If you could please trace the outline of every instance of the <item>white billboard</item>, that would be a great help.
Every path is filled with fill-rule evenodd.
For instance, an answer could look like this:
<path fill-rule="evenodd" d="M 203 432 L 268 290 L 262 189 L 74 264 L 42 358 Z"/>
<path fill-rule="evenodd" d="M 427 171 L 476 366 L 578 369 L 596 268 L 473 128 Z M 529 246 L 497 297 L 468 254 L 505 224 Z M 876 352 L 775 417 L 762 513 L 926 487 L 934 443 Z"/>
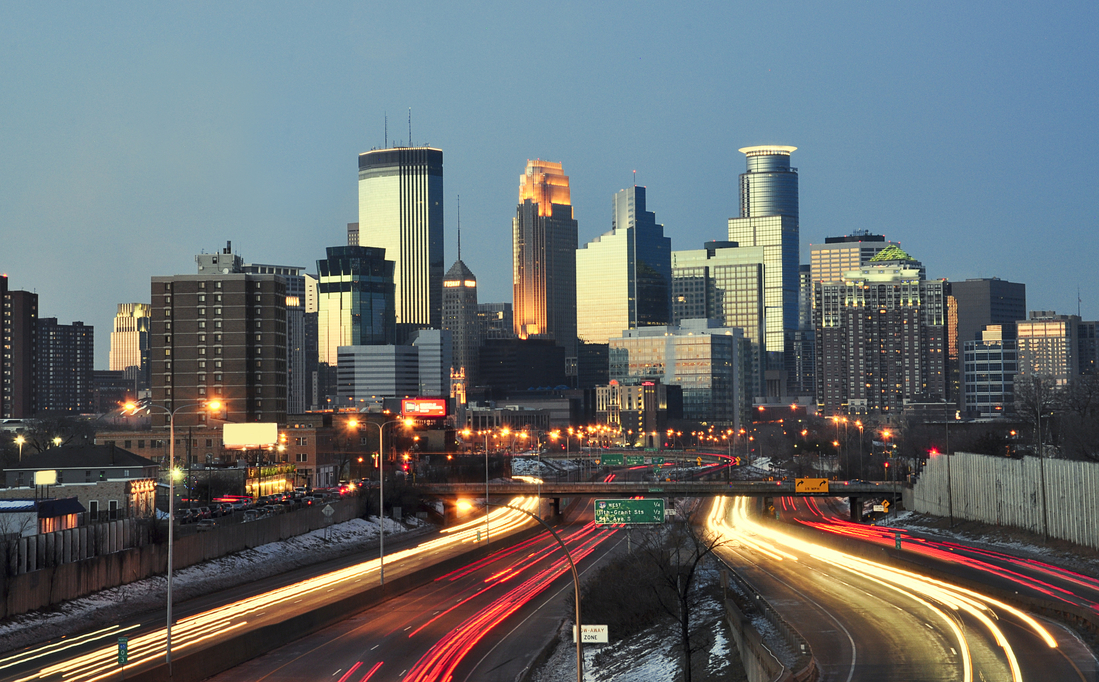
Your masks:
<path fill-rule="evenodd" d="M 272 446 L 278 443 L 278 432 L 277 423 L 249 423 L 247 424 L 225 424 L 223 430 L 223 443 L 225 448 L 246 449 L 253 449 Z"/>

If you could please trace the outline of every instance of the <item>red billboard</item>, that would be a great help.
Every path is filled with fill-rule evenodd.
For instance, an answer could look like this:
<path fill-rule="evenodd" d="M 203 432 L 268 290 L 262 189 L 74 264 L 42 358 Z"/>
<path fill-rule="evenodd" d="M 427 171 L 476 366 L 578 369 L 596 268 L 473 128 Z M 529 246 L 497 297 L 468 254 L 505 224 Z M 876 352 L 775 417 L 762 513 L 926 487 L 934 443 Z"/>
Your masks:
<path fill-rule="evenodd" d="M 447 414 L 447 400 L 434 398 L 402 399 L 402 417 L 418 419 L 445 418 Z"/>

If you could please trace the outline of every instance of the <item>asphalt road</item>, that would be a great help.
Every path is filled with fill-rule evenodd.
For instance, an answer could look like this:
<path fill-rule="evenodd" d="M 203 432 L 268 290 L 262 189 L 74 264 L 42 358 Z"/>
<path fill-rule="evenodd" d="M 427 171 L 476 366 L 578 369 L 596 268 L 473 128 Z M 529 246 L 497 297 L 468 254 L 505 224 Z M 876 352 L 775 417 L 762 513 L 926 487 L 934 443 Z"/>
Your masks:
<path fill-rule="evenodd" d="M 1095 680 L 1095 657 L 1069 629 L 1041 618 L 1035 619 L 1058 644 L 1052 649 L 1026 618 L 1003 605 L 981 606 L 978 597 L 961 597 L 909 577 L 898 578 L 862 559 L 828 551 L 826 533 L 808 542 L 801 538 L 786 542 L 781 524 L 755 524 L 730 515 L 739 533 L 717 551 L 724 560 L 755 587 L 810 644 L 824 680 L 863 680 L 909 682 L 920 680 Z M 969 599 L 976 607 L 967 608 Z"/>
<path fill-rule="evenodd" d="M 546 533 L 456 571 L 445 578 L 408 593 L 212 678 L 214 682 L 330 680 L 334 682 L 456 680 L 513 682 L 555 634 L 569 608 L 572 580 L 558 545 Z M 583 555 L 577 567 L 581 572 L 596 564 L 621 541 L 621 532 L 611 528 L 600 528 L 591 523 L 591 504 L 584 504 L 579 514 L 558 530 L 571 553 Z"/>
<path fill-rule="evenodd" d="M 173 650 L 177 657 L 183 652 L 197 649 L 237 628 L 252 628 L 284 621 L 287 615 L 337 600 L 377 584 L 378 572 L 377 553 L 368 551 L 361 554 L 303 569 L 174 605 Z M 117 637 L 122 636 L 129 638 L 129 672 L 161 662 L 164 656 L 165 640 L 165 612 L 161 611 L 126 620 L 116 626 L 89 633 L 61 638 L 19 651 L 8 652 L 0 661 L 0 680 L 90 680 L 111 672 L 117 680 Z M 443 559 L 465 553 L 476 539 L 480 525 L 475 529 L 448 529 L 432 535 L 405 538 L 398 536 L 387 539 L 386 577 L 395 577 Z M 493 513 L 498 525 L 493 532 L 502 533 L 514 531 L 534 522 L 519 513 L 499 510 Z"/>

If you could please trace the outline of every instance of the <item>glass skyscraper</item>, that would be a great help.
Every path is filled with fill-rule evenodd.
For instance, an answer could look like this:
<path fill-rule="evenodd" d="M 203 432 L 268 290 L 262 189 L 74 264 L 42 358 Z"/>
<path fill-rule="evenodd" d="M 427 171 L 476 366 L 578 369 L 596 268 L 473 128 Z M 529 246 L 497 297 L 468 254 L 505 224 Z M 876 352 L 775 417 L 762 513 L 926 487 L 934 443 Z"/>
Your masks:
<path fill-rule="evenodd" d="M 327 259 L 317 260 L 318 274 L 318 361 L 334 368 L 337 364 L 339 346 L 394 344 L 395 335 L 394 316 L 394 262 L 386 259 L 384 249 L 359 246 L 327 247 Z"/>
<path fill-rule="evenodd" d="M 618 191 L 612 199 L 612 229 L 576 251 L 577 296 L 576 301 L 577 330 L 579 338 L 588 343 L 606 343 L 609 338 L 619 336 L 623 330 L 647 326 L 666 325 L 671 321 L 670 301 L 671 293 L 671 239 L 664 236 L 663 225 L 656 223 L 655 214 L 646 210 L 646 187 L 634 187 Z"/>
<path fill-rule="evenodd" d="M 151 308 L 149 304 L 141 303 L 124 303 L 118 305 L 110 340 L 109 369 L 113 371 L 123 371 L 131 387 L 137 390 L 146 390 L 149 385 L 149 328 L 151 317 Z"/>
<path fill-rule="evenodd" d="M 740 148 L 747 158 L 747 171 L 739 176 L 740 217 L 728 220 L 728 239 L 743 247 L 758 246 L 764 249 L 765 271 L 765 331 L 764 348 L 767 354 L 766 393 L 770 396 L 783 395 L 788 388 L 780 373 L 795 365 L 785 357 L 793 353 L 793 339 L 799 327 L 799 216 L 797 169 L 790 166 L 790 155 L 797 147 L 773 145 Z"/>
<path fill-rule="evenodd" d="M 395 286 L 395 317 L 399 341 L 404 342 L 410 331 L 420 328 L 440 328 L 442 315 L 443 245 L 443 155 L 441 150 L 427 147 L 399 147 L 366 152 L 359 155 L 359 204 L 358 245 L 385 249 L 385 257 L 394 263 L 393 279 Z"/>
<path fill-rule="evenodd" d="M 564 175 L 562 163 L 528 159 L 526 170 L 520 181 L 519 205 L 513 223 L 513 316 L 515 333 L 520 338 L 539 338 L 552 339 L 566 350 L 566 357 L 576 357 L 576 271 L 577 223 L 573 218 L 568 176 Z"/>

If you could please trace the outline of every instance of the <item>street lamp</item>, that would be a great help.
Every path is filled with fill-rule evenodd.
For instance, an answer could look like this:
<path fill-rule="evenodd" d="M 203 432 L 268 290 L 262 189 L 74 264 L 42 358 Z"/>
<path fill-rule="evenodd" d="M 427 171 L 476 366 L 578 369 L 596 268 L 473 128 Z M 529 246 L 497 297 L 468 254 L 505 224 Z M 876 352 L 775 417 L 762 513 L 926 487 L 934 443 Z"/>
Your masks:
<path fill-rule="evenodd" d="M 222 407 L 222 403 L 216 400 L 203 402 L 182 404 L 173 409 L 151 403 L 143 406 L 139 406 L 133 402 L 124 404 L 124 409 L 134 413 L 139 409 L 156 409 L 168 415 L 170 428 L 168 477 L 169 483 L 168 533 L 167 588 L 166 651 L 165 660 L 171 676 L 171 641 L 172 619 L 172 592 L 174 529 L 175 522 L 174 513 L 175 449 L 174 426 L 174 420 L 176 413 L 187 408 L 198 407 L 216 412 Z M 55 442 L 61 440 L 56 437 Z"/>
<path fill-rule="evenodd" d="M 384 448 L 383 431 L 385 425 L 400 423 L 410 428 L 414 423 L 411 418 L 405 418 L 376 423 L 368 421 L 364 423 L 377 427 L 379 431 L 379 457 L 378 462 L 379 478 L 379 566 L 380 586 L 384 586 Z M 348 421 L 348 427 L 356 428 L 361 424 L 356 418 Z"/>
<path fill-rule="evenodd" d="M 56 447 L 60 446 L 62 442 L 62 438 L 59 436 L 57 436 L 52 439 L 52 444 Z"/>
<path fill-rule="evenodd" d="M 486 518 L 488 514 L 488 506 L 507 508 L 523 513 L 532 518 L 545 527 L 550 532 L 565 554 L 569 564 L 574 584 L 575 598 L 576 640 L 577 672 L 577 682 L 583 682 L 582 632 L 581 619 L 580 584 L 576 567 L 570 552 L 565 544 L 555 530 L 539 516 L 520 508 L 505 504 L 499 504 L 489 503 L 486 497 Z M 472 508 L 468 503 L 459 503 L 466 508 Z"/>
<path fill-rule="evenodd" d="M 25 437 L 21 435 L 17 435 L 13 441 L 18 445 L 19 451 L 19 461 L 21 465 L 21 460 L 22 448 L 26 441 Z"/>

